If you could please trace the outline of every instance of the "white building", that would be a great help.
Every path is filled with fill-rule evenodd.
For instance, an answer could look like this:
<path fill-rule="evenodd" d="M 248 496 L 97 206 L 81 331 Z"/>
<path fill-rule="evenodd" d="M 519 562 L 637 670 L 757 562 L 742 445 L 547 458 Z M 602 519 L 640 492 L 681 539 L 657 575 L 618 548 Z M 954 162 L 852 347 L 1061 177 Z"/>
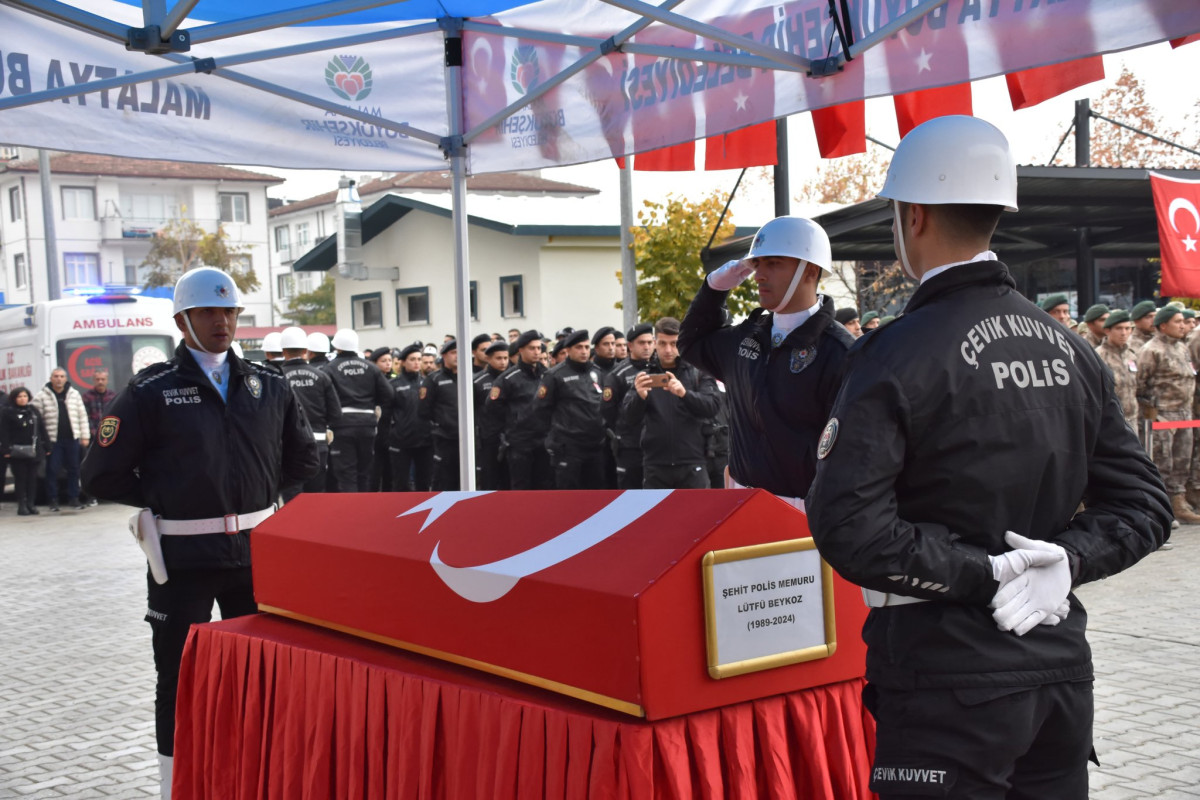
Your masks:
<path fill-rule="evenodd" d="M 145 271 L 138 268 L 148 253 L 154 233 L 171 219 L 188 218 L 210 233 L 221 223 L 233 244 L 246 248 L 245 265 L 255 270 L 261 287 L 246 296 L 243 325 L 270 324 L 275 297 L 270 274 L 266 188 L 283 181 L 274 176 L 221 166 L 61 152 L 50 157 L 51 178 L 60 287 L 64 292 L 99 285 L 143 285 Z M 4 148 L 0 153 L 9 158 L 0 162 L 0 284 L 4 303 L 26 303 L 48 299 L 46 255 L 41 192 L 36 151 L 23 148 Z"/>
<path fill-rule="evenodd" d="M 532 173 L 471 176 L 468 182 L 469 243 L 472 333 L 537 328 L 547 334 L 567 325 L 590 328 L 621 324 L 622 312 L 614 306 L 621 299 L 621 262 L 618 198 L 587 187 L 547 180 Z M 352 280 L 337 273 L 335 191 L 270 210 L 274 276 L 278 295 L 311 290 L 329 273 L 335 276 L 337 326 L 357 329 L 364 348 L 403 345 L 415 340 L 439 342 L 455 330 L 453 248 L 449 173 L 401 174 L 365 183 L 358 188 L 362 202 L 362 259 L 370 272 L 367 280 Z"/>

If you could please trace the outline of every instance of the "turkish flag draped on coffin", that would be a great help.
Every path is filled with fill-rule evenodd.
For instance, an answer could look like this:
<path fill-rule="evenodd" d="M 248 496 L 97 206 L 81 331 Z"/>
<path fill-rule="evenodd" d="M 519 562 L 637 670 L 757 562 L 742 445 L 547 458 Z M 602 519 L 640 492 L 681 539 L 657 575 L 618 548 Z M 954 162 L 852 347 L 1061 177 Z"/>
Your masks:
<path fill-rule="evenodd" d="M 1152 173 L 1150 178 L 1158 225 L 1161 256 L 1161 294 L 1165 296 L 1200 297 L 1200 181 L 1183 180 Z"/>

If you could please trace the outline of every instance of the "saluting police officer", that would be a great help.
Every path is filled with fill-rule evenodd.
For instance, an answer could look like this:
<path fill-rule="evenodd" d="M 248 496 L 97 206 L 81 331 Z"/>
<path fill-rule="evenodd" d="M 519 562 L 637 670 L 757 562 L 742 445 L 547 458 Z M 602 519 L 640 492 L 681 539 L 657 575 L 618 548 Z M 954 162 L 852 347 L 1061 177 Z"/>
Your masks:
<path fill-rule="evenodd" d="M 1087 760 L 1092 750 L 1092 668 L 1082 608 L 1070 587 L 1118 573 L 1157 548 L 1169 534 L 1170 510 L 1161 482 L 1116 403 L 1111 377 L 1091 347 L 1019 294 L 1008 268 L 987 248 L 1003 209 L 1017 210 L 1016 166 L 1003 133 L 982 119 L 946 115 L 921 124 L 900 141 L 879 195 L 892 201 L 896 252 L 906 274 L 921 284 L 892 324 L 860 340 L 852 353 L 833 414 L 821 437 L 816 478 L 808 495 L 809 526 L 823 558 L 847 579 L 866 588 L 870 612 L 862 634 L 867 646 L 865 704 L 878 722 L 870 789 L 883 799 L 904 797 L 1087 799 Z"/>
<path fill-rule="evenodd" d="M 731 486 L 765 488 L 801 510 L 815 467 L 817 442 L 839 386 L 846 353 L 855 340 L 842 326 L 835 323 L 833 299 L 818 293 L 818 282 L 831 263 L 831 247 L 824 229 L 806 218 L 784 216 L 766 223 L 757 233 L 746 259 L 727 263 L 707 276 L 684 318 L 678 343 L 683 357 L 725 384 L 729 406 L 731 445 L 728 471 Z M 726 294 L 754 273 L 762 306 L 737 326 L 724 326 Z"/>
<path fill-rule="evenodd" d="M 284 503 L 288 502 L 301 492 L 324 492 L 326 488 L 326 470 L 328 461 L 329 435 L 328 426 L 342 417 L 340 402 L 331 380 L 326 373 L 306 362 L 304 356 L 307 351 L 308 341 L 304 331 L 298 327 L 288 327 L 281 333 L 281 344 L 285 361 L 280 365 L 284 376 L 299 400 L 313 433 L 317 448 L 320 467 L 312 477 L 303 482 L 286 482 L 281 488 L 281 495 Z"/>
<path fill-rule="evenodd" d="M 421 371 L 422 345 L 418 341 L 402 349 L 399 354 L 401 368 L 397 376 L 391 382 L 394 392 L 392 418 L 389 443 L 389 452 L 392 464 L 392 491 L 429 491 L 432 483 L 433 451 L 430 423 L 419 415 L 419 394 L 423 381 Z"/>
<path fill-rule="evenodd" d="M 511 345 L 516 347 L 515 364 L 494 382 L 485 405 L 485 413 L 504 431 L 503 435 L 507 445 L 505 457 L 511 490 L 541 490 L 554 488 L 554 480 L 545 446 L 549 423 L 534 412 L 533 402 L 545 371 L 542 361 L 544 347 L 541 334 L 535 330 L 527 330 L 519 335 Z"/>
<path fill-rule="evenodd" d="M 301 482 L 315 474 L 319 464 L 313 433 L 293 392 L 280 374 L 229 353 L 242 307 L 234 280 L 219 270 L 205 266 L 184 273 L 174 288 L 175 321 L 184 338 L 171 360 L 142 369 L 114 400 L 81 467 L 86 491 L 98 498 L 149 510 L 157 518 L 157 532 L 142 530 L 143 535 L 159 537 L 167 575 L 161 584 L 148 574 L 148 611 L 157 677 L 155 709 L 157 742 L 164 797 L 169 797 L 178 674 L 185 641 L 191 624 L 209 622 L 214 601 L 225 619 L 256 612 L 251 576 L 250 529 L 272 514 L 281 483 Z"/>
<path fill-rule="evenodd" d="M 380 369 L 359 355 L 360 349 L 358 334 L 350 329 L 340 329 L 335 334 L 331 343 L 338 355 L 324 368 L 332 381 L 342 407 L 343 416 L 331 425 L 334 435 L 330 450 L 330 469 L 334 476 L 338 492 L 369 492 L 376 431 L 376 406 L 385 415 L 390 414 L 393 392 Z"/>
<path fill-rule="evenodd" d="M 486 404 L 495 383 L 509 367 L 509 346 L 505 341 L 490 341 L 484 352 L 486 363 L 485 368 L 473 376 L 473 393 L 475 413 L 476 443 L 476 476 L 477 490 L 499 490 L 508 488 L 508 481 L 504 463 L 501 459 L 501 438 L 504 431 L 502 418 L 486 413 Z"/>
<path fill-rule="evenodd" d="M 576 329 L 565 335 L 562 345 L 567 357 L 562 363 L 551 368 L 543 377 L 534 402 L 535 412 L 550 423 L 546 440 L 557 489 L 603 489 L 602 449 L 606 440 L 602 411 L 602 390 L 598 368 L 589 361 L 590 345 L 587 329 Z"/>
<path fill-rule="evenodd" d="M 444 342 L 440 350 L 442 366 L 425 378 L 419 393 L 419 415 L 430 423 L 434 450 L 433 491 L 458 491 L 460 487 L 460 474 L 457 382 L 459 369 L 457 343 L 453 338 Z"/>
<path fill-rule="evenodd" d="M 643 489 L 643 455 L 641 447 L 642 422 L 620 414 L 625 396 L 631 389 L 638 374 L 648 368 L 654 351 L 654 327 L 649 323 L 639 323 L 628 331 L 627 339 L 629 355 L 604 380 L 603 408 L 606 424 L 615 437 L 616 455 L 617 489 Z"/>

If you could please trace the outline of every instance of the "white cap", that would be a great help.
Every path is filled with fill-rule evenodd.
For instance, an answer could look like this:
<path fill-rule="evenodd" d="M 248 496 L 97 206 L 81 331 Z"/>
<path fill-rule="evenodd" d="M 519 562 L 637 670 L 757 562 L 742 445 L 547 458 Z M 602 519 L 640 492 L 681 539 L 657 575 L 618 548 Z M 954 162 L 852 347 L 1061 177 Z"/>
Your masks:
<path fill-rule="evenodd" d="M 934 205 L 947 204 L 995 205 L 1017 212 L 1017 185 L 1016 166 L 1007 139 L 999 129 L 985 121 L 971 116 L 950 115 L 931 119 L 914 128 L 900 143 L 893 156 L 884 184 L 877 196 L 901 202 Z"/>
<path fill-rule="evenodd" d="M 313 332 L 307 336 L 307 348 L 310 352 L 322 354 L 327 354 L 330 350 L 330 342 L 328 336 L 319 332 Z"/>
<path fill-rule="evenodd" d="M 331 343 L 333 348 L 339 351 L 350 352 L 359 355 L 360 346 L 358 334 L 351 329 L 340 329 L 336 331 Z"/>
<path fill-rule="evenodd" d="M 792 216 L 782 216 L 768 222 L 761 227 L 755 237 L 746 258 L 773 256 L 791 257 L 816 265 L 825 270 L 829 270 L 832 262 L 829 238 L 823 228 L 815 222 L 807 218 Z"/>
<path fill-rule="evenodd" d="M 215 307 L 220 308 L 243 308 L 237 286 L 228 274 L 216 268 L 210 267 L 198 267 L 184 273 L 178 280 L 174 289 L 174 314 L 193 308 Z"/>
<path fill-rule="evenodd" d="M 281 342 L 282 338 L 281 333 L 272 331 L 266 334 L 263 339 L 262 344 L 262 349 L 264 353 L 282 353 L 282 347 Z"/>
<path fill-rule="evenodd" d="M 308 349 L 308 338 L 305 332 L 302 328 L 295 326 L 291 326 L 282 331 L 280 344 L 283 350 L 296 349 Z"/>

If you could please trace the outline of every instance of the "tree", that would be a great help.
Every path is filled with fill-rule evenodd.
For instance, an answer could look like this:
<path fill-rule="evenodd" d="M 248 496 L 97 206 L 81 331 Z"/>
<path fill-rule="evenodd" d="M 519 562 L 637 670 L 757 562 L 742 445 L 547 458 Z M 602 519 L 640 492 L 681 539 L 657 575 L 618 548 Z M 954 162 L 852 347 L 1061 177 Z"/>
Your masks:
<path fill-rule="evenodd" d="M 682 318 L 706 274 L 701 259 L 701 250 L 707 245 L 727 200 L 727 194 L 716 192 L 703 199 L 694 201 L 668 196 L 665 202 L 646 201 L 638 216 L 639 225 L 633 229 L 635 262 L 638 273 L 637 293 L 639 313 L 642 319 L 654 320 L 667 316 Z M 745 284 L 729 294 L 727 306 L 734 315 L 745 315 L 757 305 L 753 285 Z M 727 213 L 712 241 L 715 246 L 732 236 L 734 229 L 731 215 Z"/>
<path fill-rule="evenodd" d="M 170 221 L 155 233 L 150 251 L 140 266 L 148 268 L 145 287 L 173 286 L 181 274 L 199 266 L 209 266 L 221 269 L 231 276 L 241 292 L 252 292 L 261 286 L 255 272 L 245 257 L 249 250 L 247 246 L 229 243 L 228 234 L 219 223 L 215 232 L 205 232 L 195 221 L 188 219 L 176 219 Z"/>
<path fill-rule="evenodd" d="M 333 277 L 327 273 L 319 286 L 310 292 L 294 295 L 289 302 L 287 310 L 282 316 L 293 324 L 298 326 L 336 324 L 336 319 L 334 281 Z"/>
<path fill-rule="evenodd" d="M 1090 144 L 1090 164 L 1094 166 L 1119 167 L 1194 167 L 1195 157 L 1180 149 L 1100 119 L 1093 119 L 1091 123 Z M 1092 112 L 1171 141 L 1194 147 L 1186 140 L 1183 132 L 1169 125 L 1158 111 L 1147 100 L 1141 82 L 1125 67 L 1118 79 L 1092 105 Z M 1074 131 L 1072 130 L 1052 163 L 1060 165 L 1074 163 Z M 1193 118 L 1200 114 L 1198 109 L 1192 112 Z M 1193 133 L 1190 141 L 1196 141 Z"/>

